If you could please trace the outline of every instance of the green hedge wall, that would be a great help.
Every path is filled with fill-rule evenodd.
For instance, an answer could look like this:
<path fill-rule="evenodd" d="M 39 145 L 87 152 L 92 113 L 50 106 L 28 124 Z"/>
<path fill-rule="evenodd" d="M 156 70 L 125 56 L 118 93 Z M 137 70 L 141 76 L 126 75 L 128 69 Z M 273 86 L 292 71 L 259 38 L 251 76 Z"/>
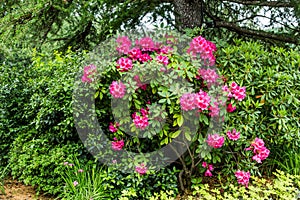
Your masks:
<path fill-rule="evenodd" d="M 300 53 L 299 49 L 284 49 L 280 47 L 266 47 L 262 44 L 252 41 L 245 42 L 236 40 L 234 45 L 227 45 L 218 49 L 217 65 L 221 72 L 229 82 L 234 80 L 239 84 L 246 86 L 247 94 L 247 99 L 237 105 L 237 112 L 230 116 L 228 120 L 228 124 L 235 124 L 248 138 L 259 137 L 265 140 L 273 156 L 276 151 L 283 151 L 287 148 L 300 148 L 300 111 L 299 107 L 300 101 Z"/>

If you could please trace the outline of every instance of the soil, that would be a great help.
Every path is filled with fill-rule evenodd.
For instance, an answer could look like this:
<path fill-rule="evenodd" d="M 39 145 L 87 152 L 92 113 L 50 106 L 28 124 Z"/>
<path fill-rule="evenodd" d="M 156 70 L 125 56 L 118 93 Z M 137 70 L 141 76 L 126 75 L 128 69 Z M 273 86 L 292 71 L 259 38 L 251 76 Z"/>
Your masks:
<path fill-rule="evenodd" d="M 53 200 L 56 198 L 45 196 L 47 195 L 37 195 L 36 191 L 35 191 L 34 187 L 31 186 L 27 186 L 15 180 L 10 179 L 6 179 L 4 182 L 4 184 L 5 194 L 2 194 L 1 190 L 0 193 L 0 200 Z"/>

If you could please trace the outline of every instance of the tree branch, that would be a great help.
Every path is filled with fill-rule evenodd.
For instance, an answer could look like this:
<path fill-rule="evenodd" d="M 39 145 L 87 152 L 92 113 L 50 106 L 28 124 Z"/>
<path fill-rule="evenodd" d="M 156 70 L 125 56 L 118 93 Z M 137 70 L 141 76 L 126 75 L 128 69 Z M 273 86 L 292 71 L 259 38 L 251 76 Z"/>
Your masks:
<path fill-rule="evenodd" d="M 246 5 L 264 6 L 273 7 L 289 7 L 291 8 L 295 6 L 290 2 L 274 1 L 264 1 L 252 0 L 254 1 L 246 0 L 228 0 L 228 2 L 236 3 Z"/>
<path fill-rule="evenodd" d="M 255 30 L 242 27 L 239 26 L 233 23 L 224 21 L 216 20 L 214 20 L 215 26 L 216 27 L 221 27 L 226 28 L 233 31 L 243 35 L 254 36 L 262 38 L 266 38 L 279 41 L 288 43 L 299 44 L 299 40 L 295 39 L 296 38 L 289 37 L 286 35 L 273 34 L 269 32 L 259 30 Z"/>

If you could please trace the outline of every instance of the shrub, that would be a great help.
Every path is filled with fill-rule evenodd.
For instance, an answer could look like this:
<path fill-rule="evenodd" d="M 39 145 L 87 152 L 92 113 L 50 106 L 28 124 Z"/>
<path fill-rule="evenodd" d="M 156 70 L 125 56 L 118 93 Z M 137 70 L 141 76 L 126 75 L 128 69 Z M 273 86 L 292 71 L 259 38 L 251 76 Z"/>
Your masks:
<path fill-rule="evenodd" d="M 30 58 L 26 57 L 27 56 L 23 57 L 23 54 L 13 54 L 0 61 L 0 68 L 0 132 L 0 167 L 6 166 L 9 158 L 8 154 L 15 137 L 18 135 L 16 134 L 29 124 L 29 121 L 24 117 L 25 106 L 29 101 L 31 93 L 32 92 L 28 89 L 27 78 L 31 72 L 28 69 L 30 65 Z"/>
<path fill-rule="evenodd" d="M 33 133 L 29 132 L 21 134 L 16 138 L 12 145 L 12 149 L 10 151 L 10 161 L 11 174 L 14 178 L 18 178 L 18 180 L 30 185 L 36 186 L 38 192 L 43 191 L 50 194 L 57 194 L 63 192 L 63 181 L 60 174 L 64 171 L 62 163 L 66 161 L 69 157 L 78 155 L 83 146 L 77 143 L 73 142 L 62 144 L 58 144 L 54 145 L 46 138 L 42 138 L 34 137 L 38 134 L 34 131 Z"/>
<path fill-rule="evenodd" d="M 17 115 L 5 115 L 9 127 L 13 125 L 13 129 L 7 129 L 5 134 L 13 134 L 14 136 L 10 136 L 12 145 L 10 145 L 9 156 L 9 161 L 11 164 L 11 174 L 15 177 L 27 184 L 36 185 L 39 190 L 43 190 L 51 194 L 55 194 L 61 191 L 61 186 L 62 180 L 59 175 L 60 165 L 69 155 L 78 154 L 83 156 L 87 155 L 75 129 L 73 120 L 72 107 L 72 98 L 75 76 L 80 66 L 80 62 L 85 53 L 77 53 L 68 51 L 64 54 L 55 51 L 52 55 L 43 55 L 33 50 L 32 63 L 24 68 L 24 74 L 12 72 L 14 78 L 20 81 L 15 93 L 16 97 L 11 97 L 13 104 L 8 104 Z M 9 102 L 8 98 L 13 94 L 4 94 L 5 102 Z M 5 86 L 12 90 L 10 85 Z M 9 71 L 6 67 L 5 70 Z"/>
<path fill-rule="evenodd" d="M 79 132 L 82 132 L 81 137 L 86 139 L 85 144 L 97 158 L 110 165 L 114 162 L 117 167 L 124 171 L 146 174 L 149 169 L 158 167 L 162 159 L 168 163 L 179 158 L 181 172 L 179 178 L 180 187 L 183 191 L 190 186 L 192 176 L 200 176 L 203 160 L 216 165 L 216 172 L 221 171 L 226 174 L 231 173 L 233 179 L 240 178 L 244 175 L 248 177 L 247 182 L 238 181 L 247 187 L 249 176 L 249 171 L 257 171 L 256 162 L 260 163 L 268 157 L 269 151 L 265 145 L 255 146 L 257 140 L 261 141 L 255 134 L 242 136 L 240 140 L 235 142 L 239 137 L 233 130 L 236 126 L 233 122 L 224 132 L 221 126 L 227 112 L 235 112 L 234 105 L 239 104 L 246 97 L 245 88 L 232 81 L 228 81 L 223 85 L 223 79 L 212 66 L 215 61 L 214 53 L 216 49 L 214 44 L 200 36 L 190 39 L 190 45 L 185 48 L 185 35 L 181 38 L 176 35 L 163 35 L 158 39 L 154 41 L 149 37 L 136 38 L 136 45 L 131 45 L 130 39 L 125 36 L 113 39 L 104 43 L 101 50 L 91 53 L 92 60 L 88 60 L 77 83 L 75 107 Z M 223 161 L 229 157 L 230 162 L 234 160 L 234 166 L 224 166 Z M 212 167 L 205 167 L 205 176 L 211 176 Z M 150 154 L 162 149 L 166 150 L 155 157 Z M 224 137 L 229 128 L 233 132 Z M 253 151 L 244 152 L 246 147 Z M 225 103 L 229 98 L 231 104 Z M 96 125 L 100 121 L 100 126 Z"/>
<path fill-rule="evenodd" d="M 275 151 L 281 154 L 287 149 L 299 149 L 300 126 L 299 122 L 300 110 L 299 111 L 300 95 L 299 87 L 300 81 L 299 68 L 300 58 L 299 49 L 285 49 L 278 47 L 271 47 L 268 49 L 258 42 L 244 42 L 239 40 L 235 40 L 235 45 L 225 45 L 218 53 L 217 66 L 228 82 L 234 80 L 239 84 L 244 85 L 247 89 L 247 96 L 244 102 L 236 103 L 237 111 L 228 116 L 225 129 L 229 129 L 234 123 L 236 129 L 241 130 L 247 138 L 257 137 L 262 138 L 270 149 L 271 153 L 271 158 L 261 167 L 265 166 L 262 170 L 269 175 L 276 166 L 272 160 L 276 157 Z"/>

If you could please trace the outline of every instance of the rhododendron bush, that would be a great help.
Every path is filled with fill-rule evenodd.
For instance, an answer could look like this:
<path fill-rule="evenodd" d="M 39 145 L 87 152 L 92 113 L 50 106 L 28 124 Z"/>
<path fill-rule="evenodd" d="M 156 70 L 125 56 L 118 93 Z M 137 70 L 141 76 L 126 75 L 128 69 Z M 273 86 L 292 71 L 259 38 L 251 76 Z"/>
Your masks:
<path fill-rule="evenodd" d="M 228 129 L 223 127 L 227 115 L 236 110 L 236 105 L 246 97 L 246 88 L 234 82 L 227 82 L 214 66 L 217 53 L 216 45 L 201 36 L 192 39 L 172 33 L 155 36 L 139 37 L 135 35 L 120 36 L 107 42 L 97 51 L 93 52 L 92 57 L 86 64 L 80 78 L 80 91 L 75 92 L 79 97 L 75 101 L 85 100 L 84 102 L 75 106 L 77 122 L 77 128 L 89 151 L 101 161 L 114 166 L 120 170 L 130 172 L 131 170 L 141 175 L 166 166 L 177 160 L 182 168 L 179 179 L 182 187 L 190 184 L 182 180 L 200 172 L 205 176 L 214 176 L 215 171 L 231 170 L 231 174 L 236 177 L 238 183 L 247 186 L 252 168 L 268 157 L 269 151 L 260 138 L 244 138 L 241 130 L 236 130 L 233 123 Z M 230 153 L 229 159 L 236 160 L 236 166 L 226 166 L 224 162 Z M 93 95 L 84 95 L 84 91 L 88 94 L 92 91 Z M 99 127 L 92 122 L 100 123 Z M 91 108 L 85 110 L 85 106 Z"/>

